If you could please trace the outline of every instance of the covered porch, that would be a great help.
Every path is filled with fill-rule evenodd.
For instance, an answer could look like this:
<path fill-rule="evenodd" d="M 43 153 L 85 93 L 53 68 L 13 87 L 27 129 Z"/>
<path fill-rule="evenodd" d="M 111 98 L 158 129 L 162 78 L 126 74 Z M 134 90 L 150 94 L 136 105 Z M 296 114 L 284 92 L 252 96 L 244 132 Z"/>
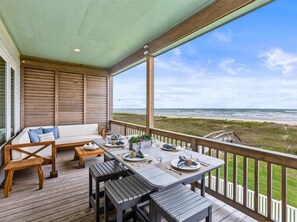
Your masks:
<path fill-rule="evenodd" d="M 5 142 L 1 143 L 1 152 L 4 159 L 4 146 L 8 144 L 25 129 L 32 127 L 97 124 L 100 130 L 104 128 L 121 135 L 148 134 L 165 143 L 176 145 L 190 145 L 194 151 L 225 160 L 224 167 L 207 174 L 206 186 L 207 198 L 213 201 L 213 221 L 295 221 L 297 217 L 297 209 L 287 205 L 287 183 L 288 179 L 287 169 L 297 169 L 295 156 L 240 145 L 236 145 L 154 128 L 154 57 L 237 18 L 270 2 L 269 0 L 244 0 L 240 1 L 206 0 L 198 3 L 193 0 L 190 4 L 180 0 L 168 7 L 168 3 L 162 1 L 143 4 L 135 2 L 131 5 L 114 1 L 110 3 L 90 1 L 69 4 L 65 1 L 50 3 L 27 2 L 21 15 L 27 19 L 22 22 L 20 17 L 11 20 L 16 9 L 24 3 L 20 1 L 3 1 L 0 11 L 1 19 L 1 36 L 0 49 L 4 74 L 1 80 L 5 108 L 1 113 L 3 133 Z M 59 174 L 58 178 L 46 179 L 43 190 L 36 191 L 36 176 L 34 170 L 20 171 L 15 175 L 13 189 L 9 197 L 0 201 L 0 221 L 94 221 L 94 211 L 88 208 L 88 166 L 84 169 L 76 169 L 77 162 L 73 160 L 73 149 L 58 149 L 55 163 Z M 113 120 L 113 77 L 142 62 L 146 62 L 146 126 L 142 126 Z M 274 166 L 281 167 L 281 200 L 274 200 L 272 183 Z M 259 188 L 259 163 L 266 165 L 266 195 L 261 194 Z M 243 185 L 238 184 L 238 159 L 243 159 Z M 86 166 L 103 161 L 103 156 L 85 159 Z M 46 176 L 50 175 L 51 167 L 47 165 L 42 167 Z M 249 179 L 248 169 L 253 164 L 253 181 Z M 1 175 L 3 181 L 5 162 L 2 161 Z M 143 18 L 135 26 L 129 25 L 134 23 L 136 18 Z M 247 189 L 250 182 L 253 183 L 254 190 Z M 160 21 L 152 19 L 159 16 L 163 17 Z M 58 25 L 59 21 L 64 21 L 63 25 Z M 232 178 L 228 176 L 232 168 Z M 99 9 L 102 17 L 97 15 Z M 103 22 L 96 26 L 99 20 Z M 133 16 L 129 17 L 129 10 Z"/>

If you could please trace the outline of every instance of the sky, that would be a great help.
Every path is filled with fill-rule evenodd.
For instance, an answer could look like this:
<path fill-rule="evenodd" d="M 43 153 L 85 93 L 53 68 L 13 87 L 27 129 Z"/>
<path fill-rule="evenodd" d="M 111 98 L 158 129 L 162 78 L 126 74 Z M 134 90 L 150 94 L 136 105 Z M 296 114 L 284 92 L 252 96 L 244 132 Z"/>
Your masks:
<path fill-rule="evenodd" d="M 155 108 L 264 108 L 287 109 L 297 109 L 297 0 L 278 0 L 191 41 L 167 52 L 155 58 Z M 114 77 L 114 108 L 145 108 L 146 101 L 145 86 L 145 64 L 141 64 Z"/>

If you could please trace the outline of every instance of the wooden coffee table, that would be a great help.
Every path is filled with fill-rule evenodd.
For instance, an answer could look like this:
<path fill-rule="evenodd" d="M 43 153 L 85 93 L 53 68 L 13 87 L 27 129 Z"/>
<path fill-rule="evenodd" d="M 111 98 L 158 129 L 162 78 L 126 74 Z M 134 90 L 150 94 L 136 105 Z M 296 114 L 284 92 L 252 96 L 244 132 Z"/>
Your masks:
<path fill-rule="evenodd" d="M 84 157 L 97 156 L 103 154 L 104 154 L 104 150 L 99 148 L 94 150 L 86 150 L 81 146 L 79 147 L 75 147 L 75 154 L 74 158 L 75 160 L 79 159 L 79 163 L 78 168 L 85 168 L 85 164 L 83 160 Z"/>

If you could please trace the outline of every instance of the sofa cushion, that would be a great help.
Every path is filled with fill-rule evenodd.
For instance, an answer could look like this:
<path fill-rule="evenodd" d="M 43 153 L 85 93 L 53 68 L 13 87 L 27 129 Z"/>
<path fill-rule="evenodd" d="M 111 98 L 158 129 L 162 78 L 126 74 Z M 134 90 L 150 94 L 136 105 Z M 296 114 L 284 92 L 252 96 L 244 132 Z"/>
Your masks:
<path fill-rule="evenodd" d="M 58 126 L 58 129 L 60 138 L 67 137 L 79 136 L 88 135 L 94 135 L 98 134 L 98 124 L 85 124 L 83 125 L 72 125 Z"/>
<path fill-rule="evenodd" d="M 44 134 L 48 133 L 53 132 L 54 138 L 57 139 L 59 138 L 59 134 L 58 129 L 57 127 L 52 127 L 54 128 L 42 128 Z"/>
<path fill-rule="evenodd" d="M 95 139 L 99 139 L 103 138 L 99 135 L 85 135 L 81 136 L 67 137 L 60 137 L 59 139 L 55 140 L 55 143 L 56 145 L 67 144 L 81 142 L 89 142 Z"/>
<path fill-rule="evenodd" d="M 40 143 L 41 142 L 52 141 L 56 140 L 55 139 L 53 132 L 51 132 L 47 133 L 38 135 Z"/>
<path fill-rule="evenodd" d="M 30 129 L 28 132 L 30 140 L 32 143 L 36 143 L 39 142 L 39 138 L 38 136 L 39 134 L 43 134 L 43 130 L 40 128 L 36 128 L 38 129 Z"/>

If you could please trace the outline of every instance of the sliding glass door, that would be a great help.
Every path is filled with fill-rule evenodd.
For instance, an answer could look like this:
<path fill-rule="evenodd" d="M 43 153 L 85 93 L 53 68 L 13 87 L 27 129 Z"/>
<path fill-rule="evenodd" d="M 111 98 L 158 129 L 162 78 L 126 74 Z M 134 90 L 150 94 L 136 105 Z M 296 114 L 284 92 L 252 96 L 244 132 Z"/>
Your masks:
<path fill-rule="evenodd" d="M 15 134 L 15 72 L 12 68 L 11 71 L 11 85 L 10 83 L 11 87 L 11 136 L 14 136 Z"/>
<path fill-rule="evenodd" d="M 6 96 L 5 98 L 6 92 L 5 94 L 6 90 L 5 84 L 6 82 L 6 64 L 5 60 L 2 59 L 2 57 L 0 57 L 0 146 L 5 142 L 6 136 Z"/>

